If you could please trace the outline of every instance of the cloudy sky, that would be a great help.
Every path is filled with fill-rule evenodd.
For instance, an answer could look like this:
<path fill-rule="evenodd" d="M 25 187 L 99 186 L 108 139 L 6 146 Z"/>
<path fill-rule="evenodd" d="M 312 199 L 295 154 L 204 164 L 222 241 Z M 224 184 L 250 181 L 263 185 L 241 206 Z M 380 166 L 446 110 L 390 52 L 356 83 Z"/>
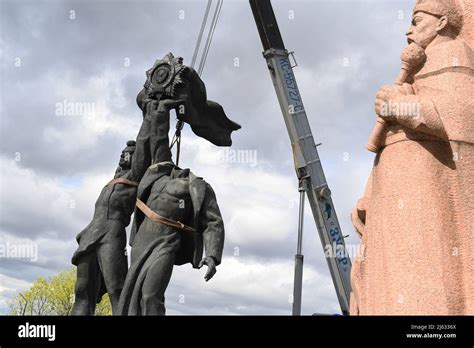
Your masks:
<path fill-rule="evenodd" d="M 0 258 L 0 313 L 7 313 L 6 300 L 40 276 L 46 277 L 71 267 L 70 259 L 76 247 L 75 235 L 91 220 L 95 201 L 103 185 L 112 177 L 126 140 L 136 138 L 142 116 L 134 101 L 145 80 L 145 71 L 169 50 L 190 63 L 206 4 L 205 0 L 172 1 L 168 0 L 102 0 L 98 1 L 0 0 L 0 78 L 1 84 L 0 205 L 0 245 L 33 245 L 38 251 L 37 259 L 6 257 Z M 223 262 L 213 280 L 207 283 L 203 280 L 205 269 L 195 270 L 189 265 L 176 267 L 166 295 L 168 314 L 290 314 L 294 260 L 297 232 L 298 195 L 288 136 L 265 62 L 261 54 L 262 48 L 247 0 L 225 0 L 203 75 L 209 98 L 222 104 L 228 116 L 243 126 L 233 137 L 233 150 L 244 150 L 256 157 L 256 161 L 234 161 L 221 149 L 197 137 L 186 127 L 183 137 L 181 167 L 188 167 L 208 181 L 215 189 L 226 227 L 226 240 Z M 406 43 L 404 35 L 409 25 L 414 0 L 397 1 L 365 0 L 274 0 L 273 4 L 286 47 L 295 53 L 298 64 L 295 73 L 316 142 L 321 142 L 320 154 L 342 228 L 348 245 L 357 245 L 359 240 L 350 222 L 350 212 L 363 191 L 374 156 L 363 148 L 375 120 L 373 108 L 375 94 L 382 85 L 393 81 L 399 69 L 399 53 Z M 336 313 L 340 310 L 310 209 L 305 207 L 303 313 Z M 71 113 L 57 111 L 66 102 L 85 108 Z"/>

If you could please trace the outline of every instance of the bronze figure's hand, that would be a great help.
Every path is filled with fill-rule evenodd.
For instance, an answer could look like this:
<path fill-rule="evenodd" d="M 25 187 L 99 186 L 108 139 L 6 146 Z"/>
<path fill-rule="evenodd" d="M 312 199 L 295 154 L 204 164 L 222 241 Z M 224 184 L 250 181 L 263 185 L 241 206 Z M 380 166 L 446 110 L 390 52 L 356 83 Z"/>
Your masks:
<path fill-rule="evenodd" d="M 216 271 L 216 265 L 214 260 L 212 257 L 206 256 L 208 257 L 203 258 L 199 264 L 199 268 L 200 268 L 204 265 L 208 266 L 208 269 L 205 275 L 204 279 L 207 281 L 208 281 L 215 275 Z"/>
<path fill-rule="evenodd" d="M 182 105 L 184 106 L 185 100 L 183 99 L 176 99 L 178 100 L 170 99 L 163 99 L 159 101 L 158 106 L 158 111 L 164 111 L 166 112 L 171 110 L 172 109 L 176 109 Z"/>

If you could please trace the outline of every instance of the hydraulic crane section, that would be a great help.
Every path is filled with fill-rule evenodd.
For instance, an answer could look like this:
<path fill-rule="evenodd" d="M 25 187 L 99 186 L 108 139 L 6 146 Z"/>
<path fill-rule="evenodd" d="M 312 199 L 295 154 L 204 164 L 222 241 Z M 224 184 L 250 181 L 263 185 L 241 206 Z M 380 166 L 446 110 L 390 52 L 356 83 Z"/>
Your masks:
<path fill-rule="evenodd" d="M 343 314 L 348 314 L 349 310 L 351 261 L 346 251 L 344 240 L 331 197 L 331 193 L 326 180 L 315 143 L 290 61 L 288 52 L 285 48 L 272 7 L 270 0 L 249 0 L 264 49 L 264 57 L 271 75 L 289 135 L 293 152 L 295 167 L 300 183 L 304 183 L 310 205 L 324 250 L 341 309 Z"/>

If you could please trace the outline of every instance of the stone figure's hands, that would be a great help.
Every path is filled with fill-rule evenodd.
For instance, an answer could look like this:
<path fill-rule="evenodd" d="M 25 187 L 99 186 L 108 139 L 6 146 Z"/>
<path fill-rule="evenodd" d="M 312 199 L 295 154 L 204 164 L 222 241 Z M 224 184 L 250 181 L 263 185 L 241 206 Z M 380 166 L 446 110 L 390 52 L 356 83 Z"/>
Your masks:
<path fill-rule="evenodd" d="M 375 108 L 377 115 L 387 121 L 399 121 L 400 119 L 404 119 L 408 117 L 415 117 L 419 115 L 420 111 L 420 105 L 413 89 L 412 85 L 406 83 L 402 85 L 383 86 L 376 95 Z"/>
<path fill-rule="evenodd" d="M 200 268 L 204 265 L 208 266 L 208 269 L 205 275 L 204 279 L 207 281 L 208 281 L 215 275 L 216 271 L 216 264 L 213 258 L 208 256 L 204 258 L 203 258 L 199 264 L 198 267 Z"/>
<path fill-rule="evenodd" d="M 377 93 L 375 105 L 375 110 L 378 116 L 388 122 L 396 122 L 406 126 L 407 119 L 411 123 L 418 120 L 421 116 L 422 110 L 422 104 L 418 96 L 416 95 L 412 85 L 406 83 L 402 85 L 385 86 Z"/>
<path fill-rule="evenodd" d="M 387 121 L 391 121 L 394 120 L 394 115 L 393 111 L 396 107 L 397 104 L 400 97 L 406 95 L 406 91 L 402 86 L 398 85 L 384 85 L 378 92 L 376 96 L 375 105 L 375 110 L 376 114 Z"/>

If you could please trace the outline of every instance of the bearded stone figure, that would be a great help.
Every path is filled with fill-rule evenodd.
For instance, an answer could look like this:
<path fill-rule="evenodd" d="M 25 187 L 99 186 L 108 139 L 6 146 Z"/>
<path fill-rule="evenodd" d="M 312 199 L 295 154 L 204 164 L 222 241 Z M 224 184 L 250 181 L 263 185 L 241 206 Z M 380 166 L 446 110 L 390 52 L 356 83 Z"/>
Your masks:
<path fill-rule="evenodd" d="M 352 220 L 361 237 L 362 254 L 355 260 L 352 271 L 351 315 L 474 315 L 474 53 L 468 41 L 473 39 L 472 1 L 437 0 L 418 0 L 414 8 L 412 23 L 406 35 L 411 50 L 415 47 L 422 64 L 410 67 L 408 75 L 398 84 L 382 87 L 376 98 L 376 113 L 383 120 L 379 125 L 377 156 L 364 194 L 353 211 Z"/>

